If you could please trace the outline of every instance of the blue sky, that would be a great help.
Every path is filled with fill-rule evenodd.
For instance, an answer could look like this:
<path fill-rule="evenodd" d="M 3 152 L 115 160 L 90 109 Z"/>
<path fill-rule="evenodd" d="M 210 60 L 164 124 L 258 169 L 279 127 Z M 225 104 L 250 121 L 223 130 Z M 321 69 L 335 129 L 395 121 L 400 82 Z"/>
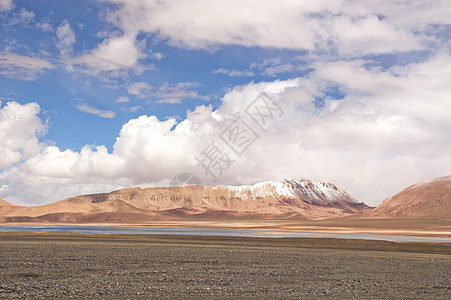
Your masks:
<path fill-rule="evenodd" d="M 197 174 L 205 184 L 250 184 L 263 180 L 305 177 L 318 181 L 333 181 L 358 199 L 374 205 L 408 185 L 427 178 L 449 175 L 451 164 L 449 111 L 450 107 L 450 5 L 445 1 L 425 1 L 420 4 L 413 1 L 376 1 L 369 3 L 354 1 L 309 2 L 305 1 L 181 1 L 32 1 L 0 0 L 0 129 L 0 198 L 25 205 L 51 202 L 82 193 L 101 192 L 123 187 L 167 185 L 172 178 L 183 171 Z M 211 141 L 221 141 L 219 135 L 238 115 L 246 119 L 246 110 L 261 93 L 267 94 L 284 112 L 282 117 L 271 120 L 272 126 L 258 132 L 259 140 L 215 179 L 198 166 L 197 160 Z M 259 127 L 249 119 L 245 120 L 257 131 Z"/>
<path fill-rule="evenodd" d="M 10 98 L 23 104 L 32 101 L 38 102 L 44 112 L 43 118 L 48 119 L 51 125 L 46 136 L 63 148 L 68 148 L 78 151 L 85 145 L 90 144 L 107 145 L 110 149 L 122 125 L 129 119 L 140 114 L 156 115 L 160 120 L 170 117 L 185 118 L 187 109 L 192 110 L 198 105 L 211 103 L 215 108 L 220 104 L 220 100 L 227 90 L 235 86 L 255 81 L 285 79 L 306 74 L 304 70 L 295 70 L 278 74 L 265 75 L 263 70 L 256 67 L 250 72 L 241 76 L 232 76 L 214 71 L 221 70 L 248 70 L 253 63 L 263 63 L 267 60 L 277 60 L 276 64 L 290 63 L 305 52 L 304 50 L 265 49 L 260 47 L 248 47 L 229 45 L 214 49 L 186 49 L 168 46 L 166 42 L 151 33 L 140 33 L 135 42 L 144 44 L 142 51 L 144 56 L 139 63 L 146 69 L 138 74 L 131 73 L 119 78 L 111 78 L 91 76 L 82 72 L 67 72 L 58 49 L 56 31 L 67 23 L 74 35 L 74 41 L 70 46 L 70 56 L 79 56 L 90 51 L 106 38 L 98 35 L 104 31 L 115 31 L 121 29 L 104 20 L 103 16 L 116 7 L 105 3 L 89 1 L 75 2 L 37 1 L 16 1 L 12 10 L 3 13 L 1 39 L 5 52 L 34 57 L 42 57 L 56 67 L 38 75 L 32 80 L 22 80 L 24 75 L 19 73 L 2 77 L 1 93 L 4 100 Z M 178 105 L 155 103 L 164 98 L 165 94 L 151 97 L 138 97 L 127 92 L 127 87 L 136 82 L 144 82 L 152 86 L 159 87 L 164 85 L 175 86 L 180 83 L 191 83 L 194 87 L 183 90 L 177 99 Z M 94 108 L 111 111 L 117 115 L 109 121 L 80 111 L 76 108 L 79 103 L 85 103 Z M 123 103 L 115 103 L 121 97 L 125 97 L 131 102 Z M 184 95 L 194 91 L 194 96 Z M 297 62 L 300 67 L 303 62 Z"/>

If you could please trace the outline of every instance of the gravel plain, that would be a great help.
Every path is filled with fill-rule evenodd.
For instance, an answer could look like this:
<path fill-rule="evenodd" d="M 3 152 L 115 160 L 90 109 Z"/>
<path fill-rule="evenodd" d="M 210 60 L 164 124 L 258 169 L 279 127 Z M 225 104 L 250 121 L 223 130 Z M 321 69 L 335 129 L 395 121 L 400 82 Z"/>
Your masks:
<path fill-rule="evenodd" d="M 451 244 L 443 244 L 325 239 L 277 239 L 221 237 L 162 236 L 39 233 L 0 233 L 0 298 L 112 298 L 116 299 L 147 298 L 219 298 L 262 299 L 316 298 L 320 296 L 331 298 L 371 299 L 376 298 L 451 298 Z"/>

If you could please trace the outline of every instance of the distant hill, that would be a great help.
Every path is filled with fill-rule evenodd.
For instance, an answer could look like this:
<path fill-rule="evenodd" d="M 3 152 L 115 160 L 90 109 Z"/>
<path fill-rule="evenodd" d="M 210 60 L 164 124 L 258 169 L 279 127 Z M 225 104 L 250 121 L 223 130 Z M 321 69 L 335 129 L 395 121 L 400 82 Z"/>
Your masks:
<path fill-rule="evenodd" d="M 376 208 L 370 212 L 367 213 L 368 216 L 379 217 L 447 217 L 451 218 L 451 176 L 438 178 L 424 181 L 420 183 L 410 186 L 396 195 L 385 200 Z"/>
<path fill-rule="evenodd" d="M 11 206 L 13 205 L 8 202 L 2 199 L 0 199 L 0 206 Z"/>
<path fill-rule="evenodd" d="M 22 207 L 3 214 L 3 221 L 14 222 L 32 222 L 36 221 L 63 222 L 131 222 L 169 219 L 174 218 L 209 217 L 240 217 L 281 218 L 294 217 L 306 219 L 312 219 L 352 215 L 370 209 L 367 205 L 358 202 L 347 193 L 338 187 L 330 183 L 316 183 L 306 179 L 268 181 L 249 186 L 192 186 L 169 188 L 135 188 L 118 190 L 110 193 L 80 196 L 64 200 L 56 203 L 33 207 Z"/>
<path fill-rule="evenodd" d="M 18 209 L 23 208 L 19 206 L 15 206 L 4 200 L 0 199 L 0 221 L 2 220 L 2 216 L 5 215 L 9 214 L 13 212 Z"/>

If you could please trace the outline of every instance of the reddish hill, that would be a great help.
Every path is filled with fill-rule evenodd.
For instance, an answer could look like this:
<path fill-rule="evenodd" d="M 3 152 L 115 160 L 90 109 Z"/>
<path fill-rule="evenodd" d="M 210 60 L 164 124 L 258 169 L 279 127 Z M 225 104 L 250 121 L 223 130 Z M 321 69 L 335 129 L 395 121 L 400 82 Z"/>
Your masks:
<path fill-rule="evenodd" d="M 394 196 L 387 199 L 376 208 L 367 214 L 368 216 L 377 217 L 399 217 L 403 218 L 428 217 L 446 217 L 451 218 L 451 176 L 448 176 L 434 179 L 427 180 L 409 187 Z"/>
<path fill-rule="evenodd" d="M 13 205 L 8 202 L 2 199 L 0 199 L 0 207 L 7 206 L 11 206 Z"/>
<path fill-rule="evenodd" d="M 298 217 L 307 219 L 345 216 L 361 212 L 370 209 L 365 204 L 359 203 L 343 190 L 330 183 L 316 183 L 305 179 L 293 180 L 268 181 L 249 186 L 191 186 L 176 188 L 137 188 L 125 189 L 103 194 L 81 196 L 67 199 L 56 203 L 34 207 L 23 207 L 4 215 L 4 221 L 13 222 L 45 221 L 56 222 L 131 222 L 162 219 L 198 217 L 241 217 L 245 216 L 260 217 Z"/>
<path fill-rule="evenodd" d="M 21 208 L 20 206 L 15 206 L 4 200 L 0 199 L 0 221 L 2 216 L 12 213 L 17 210 Z"/>

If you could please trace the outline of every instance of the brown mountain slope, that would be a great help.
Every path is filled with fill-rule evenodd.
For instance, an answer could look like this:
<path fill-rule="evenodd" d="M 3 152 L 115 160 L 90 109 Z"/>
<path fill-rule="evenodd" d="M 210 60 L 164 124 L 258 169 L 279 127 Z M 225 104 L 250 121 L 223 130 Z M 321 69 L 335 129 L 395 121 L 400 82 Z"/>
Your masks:
<path fill-rule="evenodd" d="M 392 197 L 387 199 L 375 209 L 366 214 L 369 216 L 378 217 L 447 217 L 451 218 L 451 176 L 448 176 L 429 180 L 413 185 L 409 187 Z"/>
<path fill-rule="evenodd" d="M 0 206 L 11 206 L 13 205 L 8 202 L 2 199 L 0 199 Z"/>
<path fill-rule="evenodd" d="M 124 222 L 132 222 L 142 220 L 181 218 L 197 216 L 214 217 L 218 216 L 227 217 L 255 216 L 260 217 L 284 217 L 295 216 L 303 218 L 319 218 L 349 215 L 369 209 L 365 204 L 359 203 L 344 191 L 332 184 L 326 183 L 315 183 L 305 179 L 295 180 L 266 181 L 252 186 L 191 186 L 176 188 L 134 188 L 115 191 L 109 193 L 81 196 L 67 199 L 56 203 L 34 207 L 25 207 L 15 210 L 4 216 L 4 220 L 9 222 L 38 221 L 67 222 L 97 222 L 111 221 Z"/>
<path fill-rule="evenodd" d="M 0 220 L 2 216 L 12 213 L 17 210 L 21 208 L 20 206 L 15 206 L 4 200 L 0 199 Z"/>
<path fill-rule="evenodd" d="M 72 213 L 91 214 L 109 212 L 118 212 L 141 213 L 141 210 L 123 201 L 113 199 L 109 201 L 105 201 L 98 203 L 94 202 L 97 195 L 90 195 L 86 196 L 81 196 L 64 200 L 59 202 L 41 206 L 31 207 L 22 207 L 7 215 L 10 216 L 19 216 L 36 217 L 49 214 L 68 213 Z"/>

